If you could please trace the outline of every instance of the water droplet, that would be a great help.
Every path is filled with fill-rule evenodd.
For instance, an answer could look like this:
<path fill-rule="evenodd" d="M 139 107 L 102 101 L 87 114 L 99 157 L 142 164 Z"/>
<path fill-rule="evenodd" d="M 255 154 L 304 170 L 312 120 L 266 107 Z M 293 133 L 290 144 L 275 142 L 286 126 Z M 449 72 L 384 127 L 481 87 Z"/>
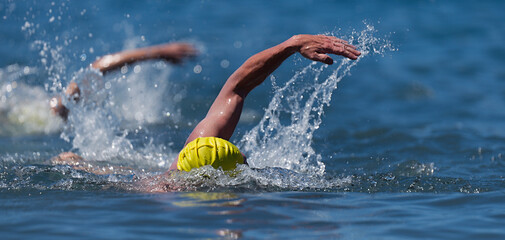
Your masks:
<path fill-rule="evenodd" d="M 128 66 L 124 65 L 126 66 L 122 66 L 120 70 L 122 74 L 126 74 L 128 71 Z"/>
<path fill-rule="evenodd" d="M 223 68 L 228 68 L 230 63 L 228 60 L 225 59 L 221 61 L 220 66 Z"/>
<path fill-rule="evenodd" d="M 194 73 L 198 74 L 202 72 L 202 66 L 200 65 L 196 65 L 193 70 L 194 72 Z"/>

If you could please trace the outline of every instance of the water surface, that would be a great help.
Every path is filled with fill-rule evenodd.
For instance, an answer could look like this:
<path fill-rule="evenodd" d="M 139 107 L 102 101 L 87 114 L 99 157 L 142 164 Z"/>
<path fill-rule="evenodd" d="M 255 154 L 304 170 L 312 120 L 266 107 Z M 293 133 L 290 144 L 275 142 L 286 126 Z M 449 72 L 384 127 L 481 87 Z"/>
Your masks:
<path fill-rule="evenodd" d="M 0 189 L 1 232 L 5 239 L 34 238 L 48 239 L 91 238 L 157 238 L 275 239 L 284 238 L 403 239 L 408 238 L 451 239 L 503 239 L 505 169 L 505 111 L 505 34 L 504 3 L 500 1 L 319 2 L 309 1 L 208 2 L 122 1 L 83 2 L 63 1 L 5 1 L 0 2 Z M 233 140 L 249 157 L 250 165 L 231 175 L 209 168 L 160 180 L 155 177 L 168 168 L 196 123 L 202 118 L 227 77 L 251 55 L 301 33 L 334 35 L 353 42 L 365 53 L 357 62 L 339 61 L 328 67 L 308 61 L 296 55 L 288 59 L 265 83 L 250 94 Z M 198 57 L 176 66 L 158 60 L 139 64 L 105 76 L 86 69 L 90 62 L 105 54 L 169 41 L 185 41 L 193 43 L 201 53 Z M 82 82 L 93 78 L 87 101 L 69 106 L 72 112 L 67 124 L 48 113 L 48 100 L 61 92 L 70 81 Z M 65 166 L 51 166 L 50 158 L 69 149 L 85 156 L 95 168 L 110 170 L 109 174 L 99 175 Z M 175 186 L 179 191 L 155 194 L 142 192 L 160 182 Z"/>

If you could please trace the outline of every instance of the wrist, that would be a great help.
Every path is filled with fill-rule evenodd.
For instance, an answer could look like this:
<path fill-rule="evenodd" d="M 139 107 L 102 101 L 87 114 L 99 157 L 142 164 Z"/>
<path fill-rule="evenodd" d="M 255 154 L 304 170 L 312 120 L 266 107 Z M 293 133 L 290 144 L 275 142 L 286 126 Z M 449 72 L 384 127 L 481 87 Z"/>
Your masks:
<path fill-rule="evenodd" d="M 293 36 L 284 42 L 286 45 L 286 49 L 291 53 L 299 52 L 299 51 L 301 47 L 301 39 L 302 35 L 295 35 Z"/>

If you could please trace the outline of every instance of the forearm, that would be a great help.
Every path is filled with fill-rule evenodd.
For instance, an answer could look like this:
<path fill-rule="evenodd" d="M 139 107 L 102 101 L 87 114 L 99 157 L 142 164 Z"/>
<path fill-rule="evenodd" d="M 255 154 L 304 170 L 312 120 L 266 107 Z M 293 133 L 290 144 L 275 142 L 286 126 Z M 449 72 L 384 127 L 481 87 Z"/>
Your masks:
<path fill-rule="evenodd" d="M 244 97 L 253 89 L 260 84 L 288 58 L 288 57 L 297 52 L 296 42 L 293 37 L 284 42 L 254 55 L 245 61 L 229 78 L 223 87 L 222 92 L 226 92 L 230 90 Z"/>
<path fill-rule="evenodd" d="M 254 55 L 244 62 L 228 79 L 213 103 L 210 108 L 207 115 L 195 128 L 188 138 L 186 143 L 190 142 L 198 137 L 215 136 L 225 139 L 230 139 L 240 118 L 244 101 L 249 92 L 264 81 L 274 70 L 278 68 L 283 61 L 297 51 L 296 46 L 292 38 L 284 42 Z"/>
<path fill-rule="evenodd" d="M 204 137 L 213 136 L 222 138 L 227 140 L 231 137 L 240 118 L 244 101 L 249 92 L 264 81 L 272 72 L 280 66 L 283 61 L 296 52 L 300 52 L 303 57 L 328 64 L 333 64 L 333 59 L 326 54 L 342 55 L 351 59 L 357 59 L 360 53 L 356 48 L 345 41 L 331 36 L 315 35 L 296 35 L 282 43 L 252 56 L 248 59 L 229 77 L 211 107 L 206 116 L 195 128 L 188 138 L 186 143 L 190 142 L 198 137 Z"/>
<path fill-rule="evenodd" d="M 349 45 L 347 41 L 330 36 L 316 35 L 295 35 L 281 44 L 261 52 L 251 57 L 238 69 L 230 77 L 227 81 L 221 92 L 232 91 L 244 97 L 253 89 L 264 81 L 266 77 L 270 75 L 275 69 L 277 69 L 284 60 L 296 52 L 300 52 L 302 56 L 311 60 L 322 62 L 326 64 L 332 64 L 333 60 L 327 53 L 345 56 L 344 57 L 356 60 L 361 53 L 357 50 L 355 46 Z"/>
<path fill-rule="evenodd" d="M 92 67 L 102 72 L 105 72 L 119 68 L 126 64 L 130 64 L 136 62 L 136 61 L 152 59 L 160 57 L 160 51 L 158 46 L 152 46 L 154 47 L 140 48 L 142 49 L 129 50 L 107 55 L 104 56 L 92 63 Z"/>
<path fill-rule="evenodd" d="M 128 50 L 104 56 L 95 61 L 92 65 L 92 67 L 102 72 L 105 72 L 119 68 L 126 64 L 130 64 L 139 61 L 153 59 L 163 59 L 175 63 L 181 62 L 184 58 L 196 56 L 197 51 L 191 44 L 185 43 L 168 43 L 170 44 L 165 44 L 132 50 Z"/>

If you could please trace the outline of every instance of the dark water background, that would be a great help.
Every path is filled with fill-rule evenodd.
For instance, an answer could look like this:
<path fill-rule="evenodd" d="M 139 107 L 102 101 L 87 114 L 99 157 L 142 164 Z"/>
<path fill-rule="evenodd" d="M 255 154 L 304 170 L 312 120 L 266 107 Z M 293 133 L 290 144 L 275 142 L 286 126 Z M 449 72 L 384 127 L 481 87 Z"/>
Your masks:
<path fill-rule="evenodd" d="M 504 239 L 505 188 L 505 110 L 505 3 L 501 1 L 254 1 L 247 2 L 175 1 L 4 1 L 0 2 L 0 230 L 3 239 L 37 239 L 101 238 L 105 239 L 180 238 L 310 239 L 315 238 L 371 239 Z M 269 152 L 276 158 L 253 158 L 252 163 L 257 169 L 244 168 L 235 178 L 209 168 L 177 177 L 186 191 L 157 194 L 138 193 L 130 173 L 147 177 L 166 170 L 194 125 L 202 118 L 227 77 L 251 55 L 301 33 L 326 33 L 349 39 L 371 27 L 376 30 L 368 32 L 378 41 L 362 45 L 370 51 L 342 79 L 332 96 L 317 97 L 330 103 L 322 111 L 311 111 L 311 123 L 320 112 L 322 123 L 297 126 L 304 136 L 311 127 L 317 126 L 308 138 L 309 149 L 298 141 L 296 132 L 283 138 L 281 148 L 305 153 L 302 157 L 288 157 L 279 163 L 274 161 L 287 155 L 274 148 L 264 150 L 260 142 L 247 153 Z M 114 73 L 102 79 L 115 87 L 98 92 L 98 108 L 73 108 L 74 117 L 68 127 L 46 115 L 48 98 L 56 94 L 73 79 L 82 80 L 87 72 L 80 71 L 96 58 L 111 52 L 162 43 L 168 41 L 189 41 L 199 48 L 200 56 L 179 66 L 173 66 L 157 61 L 140 64 L 137 73 L 131 65 L 127 74 Z M 244 115 L 232 140 L 243 146 L 250 129 L 256 128 L 277 91 L 268 80 L 247 98 Z M 63 166 L 52 166 L 48 160 L 53 156 L 68 149 L 83 154 L 100 166 L 123 165 L 133 172 L 104 175 L 95 175 Z M 276 86 L 282 86 L 311 63 L 294 55 L 274 73 Z M 313 74 L 302 74 L 293 92 L 314 82 Z M 280 114 L 283 132 L 295 124 L 288 114 Z M 337 68 L 337 64 L 320 71 L 325 80 Z M 392 44 L 375 55 L 371 51 Z M 123 103 L 120 108 L 110 102 Z"/>

